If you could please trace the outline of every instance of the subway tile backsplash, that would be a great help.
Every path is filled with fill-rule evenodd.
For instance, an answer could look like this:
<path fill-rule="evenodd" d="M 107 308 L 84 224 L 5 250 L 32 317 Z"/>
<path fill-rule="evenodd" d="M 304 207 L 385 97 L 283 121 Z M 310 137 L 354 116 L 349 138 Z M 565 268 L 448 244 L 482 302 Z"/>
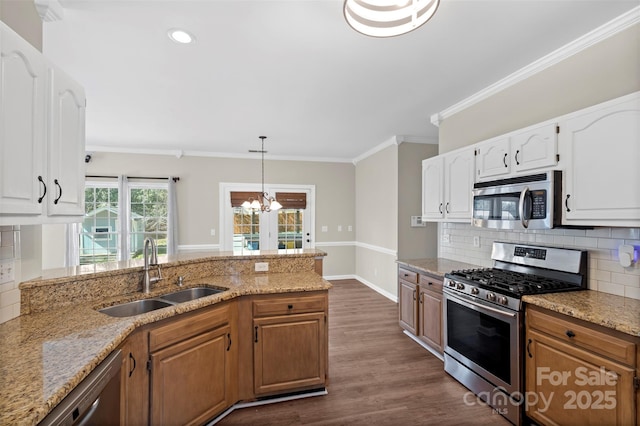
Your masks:
<path fill-rule="evenodd" d="M 640 228 L 606 228 L 582 229 L 557 229 L 538 231 L 505 231 L 476 228 L 466 224 L 448 223 L 441 223 L 439 227 L 438 252 L 440 257 L 487 267 L 492 266 L 491 253 L 492 243 L 496 241 L 517 242 L 589 250 L 589 289 L 624 296 L 640 300 L 640 262 L 636 262 L 630 267 L 622 267 L 618 260 L 618 247 L 623 244 L 636 246 L 636 250 L 640 250 Z M 480 247 L 474 246 L 474 237 L 479 237 Z M 448 243 L 443 242 L 443 235 L 448 235 Z"/>
<path fill-rule="evenodd" d="M 18 316 L 20 312 L 20 292 L 16 278 L 16 261 L 19 238 L 19 227 L 7 226 L 0 226 L 0 324 Z"/>

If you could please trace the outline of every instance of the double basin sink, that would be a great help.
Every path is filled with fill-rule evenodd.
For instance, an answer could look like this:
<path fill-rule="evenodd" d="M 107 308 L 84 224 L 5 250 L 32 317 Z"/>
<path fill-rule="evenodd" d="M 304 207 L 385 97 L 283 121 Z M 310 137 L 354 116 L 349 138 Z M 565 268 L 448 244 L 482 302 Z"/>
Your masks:
<path fill-rule="evenodd" d="M 194 287 L 163 295 L 155 298 L 138 300 L 132 302 L 124 303 L 100 309 L 99 312 L 106 314 L 113 317 L 128 317 L 137 315 L 189 301 L 226 291 L 221 289 L 206 287 Z"/>

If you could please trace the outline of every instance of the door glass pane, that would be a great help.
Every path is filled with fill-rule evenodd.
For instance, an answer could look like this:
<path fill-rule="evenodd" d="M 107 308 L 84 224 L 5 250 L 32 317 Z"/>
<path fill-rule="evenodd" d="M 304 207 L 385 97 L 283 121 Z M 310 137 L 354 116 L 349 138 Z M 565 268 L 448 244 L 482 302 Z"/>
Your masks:
<path fill-rule="evenodd" d="M 302 248 L 303 244 L 302 243 L 303 237 L 302 232 L 303 216 L 304 210 L 298 209 L 282 209 L 278 211 L 278 249 L 295 249 Z"/>
<path fill-rule="evenodd" d="M 241 207 L 234 207 L 233 210 L 234 225 L 233 234 L 233 251 L 252 250 L 260 250 L 260 212 L 248 210 Z"/>

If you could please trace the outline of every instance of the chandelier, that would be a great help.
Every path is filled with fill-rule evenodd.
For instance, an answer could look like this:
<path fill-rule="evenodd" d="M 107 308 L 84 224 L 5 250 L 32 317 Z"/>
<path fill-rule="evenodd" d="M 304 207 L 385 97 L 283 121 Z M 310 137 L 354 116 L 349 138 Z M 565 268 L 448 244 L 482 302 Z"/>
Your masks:
<path fill-rule="evenodd" d="M 268 195 L 264 188 L 264 155 L 266 152 L 264 149 L 264 139 L 268 138 L 265 136 L 259 136 L 262 145 L 260 150 L 248 150 L 253 153 L 259 152 L 261 153 L 262 183 L 262 190 L 259 200 L 251 197 L 243 202 L 241 206 L 246 209 L 257 210 L 264 212 L 274 211 L 283 207 L 275 198 Z"/>
<path fill-rule="evenodd" d="M 366 35 L 376 37 L 391 37 L 407 33 L 416 29 L 428 21 L 435 13 L 441 0 L 345 0 L 343 10 L 346 21 L 354 30 Z"/>

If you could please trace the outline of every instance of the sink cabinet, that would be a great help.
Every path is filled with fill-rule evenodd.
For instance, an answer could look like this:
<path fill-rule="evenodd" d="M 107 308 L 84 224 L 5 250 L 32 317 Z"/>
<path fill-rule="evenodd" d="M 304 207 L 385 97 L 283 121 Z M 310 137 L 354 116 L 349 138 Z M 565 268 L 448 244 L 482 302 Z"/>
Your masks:
<path fill-rule="evenodd" d="M 121 382 L 121 395 L 122 419 L 121 424 L 126 425 L 143 425 L 148 424 L 149 394 L 149 372 L 147 368 L 148 350 L 148 333 L 141 329 L 132 333 L 121 346 L 123 357 L 123 364 Z"/>
<path fill-rule="evenodd" d="M 320 294 L 295 294 L 285 297 L 281 295 L 257 296 L 252 300 L 252 317 L 254 395 L 259 396 L 324 387 L 326 380 L 328 353 L 327 337 L 328 333 L 328 299 L 326 293 Z"/>
<path fill-rule="evenodd" d="M 194 425 L 202 424 L 235 403 L 234 378 L 237 368 L 236 345 L 233 344 L 237 334 L 235 330 L 235 303 L 225 303 L 186 316 L 164 325 L 155 327 L 149 331 L 150 371 L 150 424 L 171 424 Z"/>
<path fill-rule="evenodd" d="M 632 425 L 637 423 L 637 398 L 634 383 L 637 379 L 637 355 L 640 339 L 534 306 L 526 306 L 525 368 L 526 374 L 525 395 L 538 395 L 537 401 L 527 405 L 526 412 L 527 416 L 540 424 L 549 425 L 569 424 L 594 425 L 604 424 L 613 425 Z"/>

